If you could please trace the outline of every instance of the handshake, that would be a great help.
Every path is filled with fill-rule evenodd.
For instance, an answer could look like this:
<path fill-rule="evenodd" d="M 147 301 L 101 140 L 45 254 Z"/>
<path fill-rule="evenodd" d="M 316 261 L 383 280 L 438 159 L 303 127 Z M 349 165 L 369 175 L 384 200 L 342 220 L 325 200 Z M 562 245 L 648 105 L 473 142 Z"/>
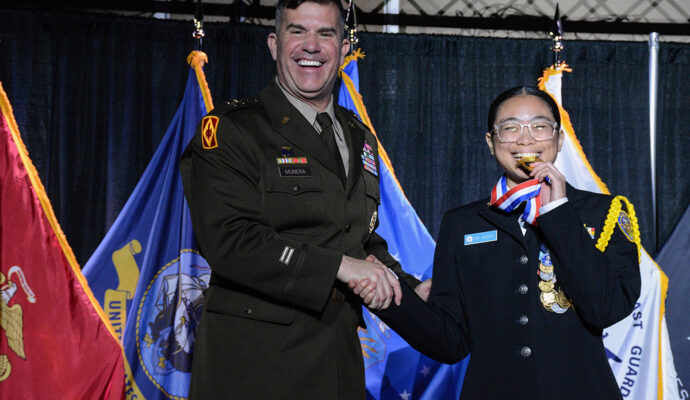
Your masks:
<path fill-rule="evenodd" d="M 347 256 L 343 256 L 336 278 L 347 284 L 354 293 L 360 296 L 365 306 L 374 310 L 382 310 L 388 308 L 393 301 L 399 306 L 402 299 L 402 293 L 398 279 L 395 273 L 378 260 L 375 256 L 370 255 L 364 260 L 360 260 Z M 427 301 L 431 287 L 431 279 L 418 284 L 414 290 L 422 300 Z"/>

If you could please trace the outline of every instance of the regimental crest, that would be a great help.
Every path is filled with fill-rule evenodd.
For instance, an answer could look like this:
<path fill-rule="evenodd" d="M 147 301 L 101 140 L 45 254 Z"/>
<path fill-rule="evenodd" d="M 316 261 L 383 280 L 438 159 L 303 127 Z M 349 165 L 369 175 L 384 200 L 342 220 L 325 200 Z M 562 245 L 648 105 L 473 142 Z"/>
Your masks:
<path fill-rule="evenodd" d="M 200 321 L 204 295 L 207 289 L 211 270 L 206 260 L 193 250 L 186 249 L 180 251 L 180 256 L 163 266 L 152 279 L 147 288 L 139 305 L 136 324 L 136 342 L 139 361 L 149 379 L 160 391 L 173 398 L 187 397 L 188 385 L 191 374 L 191 363 L 198 325 Z"/>
<path fill-rule="evenodd" d="M 213 149 L 218 147 L 217 136 L 217 130 L 219 118 L 215 116 L 207 116 L 202 119 L 201 126 L 201 133 L 202 147 L 205 149 Z"/>
<path fill-rule="evenodd" d="M 7 277 L 0 271 L 0 327 L 4 332 L 7 339 L 9 348 L 19 357 L 25 360 L 26 358 L 23 339 L 23 311 L 21 305 L 17 303 L 10 306 L 10 303 L 18 290 L 18 286 L 11 280 L 14 275 L 16 275 L 29 303 L 36 303 L 36 298 L 26 281 L 25 277 L 21 268 L 17 266 L 12 266 L 9 271 Z M 4 354 L 0 354 L 0 382 L 4 381 L 10 376 L 12 368 L 8 355 Z"/>

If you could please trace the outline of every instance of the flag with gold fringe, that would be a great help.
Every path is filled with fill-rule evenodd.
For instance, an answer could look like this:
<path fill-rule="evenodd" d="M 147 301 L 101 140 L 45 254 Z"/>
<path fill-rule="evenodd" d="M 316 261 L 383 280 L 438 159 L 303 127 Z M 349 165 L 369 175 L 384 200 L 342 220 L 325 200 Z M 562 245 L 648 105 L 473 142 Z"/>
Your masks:
<path fill-rule="evenodd" d="M 375 315 L 364 308 L 363 313 L 368 328 L 359 331 L 366 371 L 367 399 L 458 399 L 469 357 L 454 365 L 442 364 L 422 355 L 411 347 Z M 381 203 L 378 210 L 380 222 L 376 232 L 387 241 L 390 253 L 400 262 L 404 270 L 420 279 L 427 279 L 431 277 L 435 243 L 406 197 L 395 175 L 390 159 L 379 140 L 380 189 Z M 347 57 L 341 69 L 341 83 L 338 104 L 353 111 L 375 133 L 359 92 L 359 78 L 357 60 L 364 57 L 362 50 L 358 49 Z"/>
<path fill-rule="evenodd" d="M 637 240 L 642 284 L 641 293 L 632 313 L 623 320 L 605 330 L 603 336 L 608 359 L 619 386 L 623 398 L 644 400 L 657 399 L 679 399 L 676 381 L 676 373 L 671 352 L 665 318 L 665 302 L 668 286 L 668 278 L 640 244 L 638 235 Z M 565 135 L 564 143 L 555 163 L 570 184 L 579 189 L 600 193 L 609 194 L 608 189 L 591 167 L 576 136 L 568 114 L 562 107 L 561 89 L 563 72 L 571 72 L 566 63 L 547 68 L 539 81 L 539 88 L 552 96 L 559 105 L 563 131 Z M 635 214 L 630 212 L 632 219 Z"/>
<path fill-rule="evenodd" d="M 195 341 L 195 332 L 200 318 L 204 291 L 208 286 L 210 267 L 198 253 L 194 239 L 189 211 L 183 193 L 179 162 L 182 153 L 193 136 L 198 122 L 213 106 L 202 68 L 207 59 L 205 54 L 194 51 L 187 59 L 190 67 L 183 99 L 167 131 L 140 180 L 113 225 L 84 268 L 84 274 L 124 345 L 126 365 L 127 399 L 182 399 L 187 397 L 191 373 L 191 362 Z"/>
<path fill-rule="evenodd" d="M 112 327 L 91 292 L 55 215 L 43 185 L 24 145 L 7 96 L 0 83 L 0 391 L 0 399 L 122 399 L 125 393 L 123 350 Z"/>

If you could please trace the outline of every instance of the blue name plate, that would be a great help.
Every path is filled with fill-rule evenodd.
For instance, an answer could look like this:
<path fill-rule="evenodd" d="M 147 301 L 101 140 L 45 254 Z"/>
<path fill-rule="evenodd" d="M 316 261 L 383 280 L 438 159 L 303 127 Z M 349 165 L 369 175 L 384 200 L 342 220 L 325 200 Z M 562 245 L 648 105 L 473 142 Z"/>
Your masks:
<path fill-rule="evenodd" d="M 497 230 L 492 230 L 494 231 L 490 231 L 468 234 L 464 235 L 464 245 L 471 245 L 489 242 L 496 241 L 497 239 Z"/>

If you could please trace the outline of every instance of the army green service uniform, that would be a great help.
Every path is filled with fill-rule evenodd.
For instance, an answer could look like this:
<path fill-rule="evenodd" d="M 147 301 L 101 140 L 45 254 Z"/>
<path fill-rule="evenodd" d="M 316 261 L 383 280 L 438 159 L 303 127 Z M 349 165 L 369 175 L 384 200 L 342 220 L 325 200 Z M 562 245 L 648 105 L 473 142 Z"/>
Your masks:
<path fill-rule="evenodd" d="M 414 287 L 418 281 L 402 272 L 398 263 L 388 254 L 385 241 L 374 232 L 380 200 L 378 181 L 378 156 L 374 169 L 362 162 L 362 153 L 378 155 L 376 137 L 350 112 L 336 105 L 335 111 L 349 149 L 349 168 L 346 181 L 340 178 L 336 159 L 311 125 L 288 101 L 274 80 L 255 98 L 221 105 L 205 117 L 180 162 L 184 188 L 200 250 L 213 269 L 194 353 L 190 399 L 365 399 L 363 359 L 357 329 L 361 320 L 361 300 L 335 279 L 343 254 L 361 259 L 372 253 Z"/>

